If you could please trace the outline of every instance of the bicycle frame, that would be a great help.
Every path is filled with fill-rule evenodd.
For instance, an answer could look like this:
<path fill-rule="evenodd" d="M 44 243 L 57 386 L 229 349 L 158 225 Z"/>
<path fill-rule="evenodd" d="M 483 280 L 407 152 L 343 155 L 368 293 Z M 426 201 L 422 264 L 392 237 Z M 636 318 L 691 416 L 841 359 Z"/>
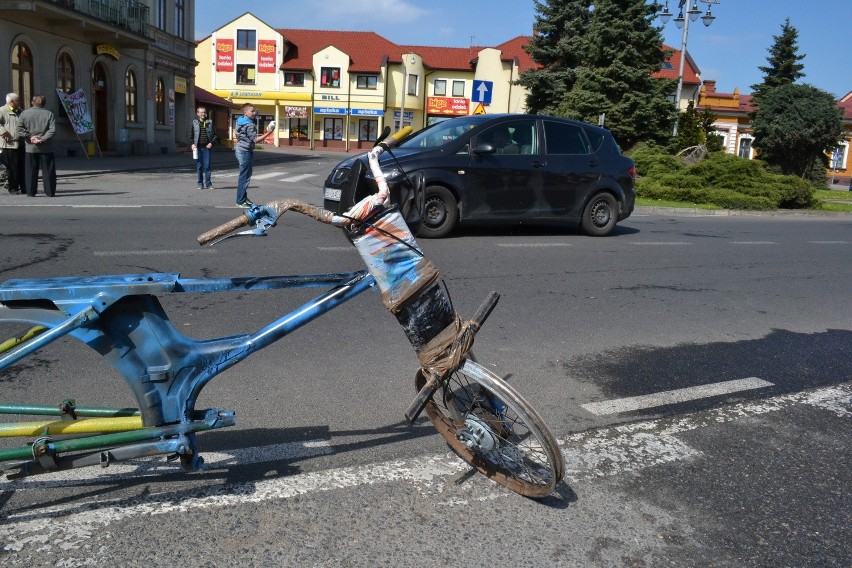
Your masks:
<path fill-rule="evenodd" d="M 0 371 L 61 337 L 68 335 L 92 347 L 111 363 L 128 384 L 138 404 L 141 423 L 129 421 L 124 429 L 134 430 L 140 426 L 157 427 L 129 432 L 47 443 L 40 456 L 36 446 L 0 451 L 0 461 L 37 457 L 47 469 L 59 469 L 56 453 L 179 436 L 168 443 L 141 444 L 136 451 L 126 449 L 123 455 L 97 456 L 93 459 L 125 459 L 158 453 L 197 454 L 192 433 L 236 424 L 233 412 L 216 410 L 195 412 L 195 403 L 204 385 L 221 372 L 375 285 L 374 277 L 365 270 L 347 273 L 286 276 L 196 279 L 181 279 L 178 274 L 161 273 L 70 278 L 8 280 L 0 286 L 0 320 L 45 326 L 48 330 L 0 355 Z M 323 293 L 253 333 L 203 340 L 189 338 L 178 332 L 163 309 L 157 296 L 168 293 L 193 293 L 331 287 Z M 42 407 L 33 409 L 32 405 L 1 405 L 0 414 L 50 414 Z M 90 415 L 113 417 L 134 414 L 124 409 Z M 96 418 L 80 422 L 92 422 L 94 431 L 104 432 Z M 20 425 L 6 425 L 11 432 Z M 79 462 L 69 467 L 89 464 Z"/>

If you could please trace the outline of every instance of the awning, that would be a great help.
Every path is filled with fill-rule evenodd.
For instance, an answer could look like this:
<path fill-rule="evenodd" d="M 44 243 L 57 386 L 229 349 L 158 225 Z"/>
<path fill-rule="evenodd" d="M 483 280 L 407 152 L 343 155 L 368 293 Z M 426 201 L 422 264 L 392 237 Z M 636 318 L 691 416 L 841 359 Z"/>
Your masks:
<path fill-rule="evenodd" d="M 196 86 L 195 85 L 194 90 L 195 99 L 197 104 L 201 103 L 210 105 L 221 106 L 233 109 L 239 108 L 240 106 L 228 100 L 218 96 L 200 87 Z"/>

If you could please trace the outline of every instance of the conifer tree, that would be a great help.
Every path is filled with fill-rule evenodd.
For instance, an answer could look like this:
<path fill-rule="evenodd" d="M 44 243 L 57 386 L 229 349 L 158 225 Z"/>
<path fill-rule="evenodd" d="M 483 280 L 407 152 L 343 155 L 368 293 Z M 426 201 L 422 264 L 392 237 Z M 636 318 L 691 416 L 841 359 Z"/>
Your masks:
<path fill-rule="evenodd" d="M 804 65 L 799 62 L 806 56 L 798 54 L 798 30 L 790 24 L 790 20 L 788 17 L 781 28 L 781 34 L 773 37 L 774 43 L 769 49 L 768 66 L 758 66 L 764 75 L 763 82 L 752 86 L 754 102 L 759 105 L 761 99 L 771 90 L 782 85 L 791 84 L 805 75 L 803 71 Z"/>
<path fill-rule="evenodd" d="M 567 91 L 571 89 L 576 79 L 576 68 L 580 65 L 583 40 L 587 34 L 590 21 L 592 0 L 534 0 L 536 15 L 534 27 L 535 33 L 524 49 L 540 67 L 522 72 L 518 82 L 528 90 L 527 106 L 528 112 L 553 114 Z"/>
<path fill-rule="evenodd" d="M 580 49 L 575 81 L 562 100 L 559 109 L 562 115 L 593 123 L 597 122 L 600 115 L 605 113 L 605 124 L 623 147 L 628 148 L 640 141 L 668 141 L 676 110 L 667 97 L 673 87 L 672 82 L 654 78 L 650 75 L 659 69 L 666 56 L 662 49 L 661 29 L 653 24 L 660 5 L 642 0 L 596 0 Z"/>

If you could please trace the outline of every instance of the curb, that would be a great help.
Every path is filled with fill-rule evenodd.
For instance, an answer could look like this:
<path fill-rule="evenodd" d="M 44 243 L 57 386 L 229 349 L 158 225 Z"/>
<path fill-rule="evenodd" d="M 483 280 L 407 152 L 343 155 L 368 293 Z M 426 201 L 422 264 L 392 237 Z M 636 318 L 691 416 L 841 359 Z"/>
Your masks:
<path fill-rule="evenodd" d="M 774 217 L 786 217 L 797 216 L 810 217 L 829 216 L 827 217 L 850 215 L 850 212 L 827 211 L 797 210 L 786 210 L 764 211 L 713 209 L 685 208 L 646 206 L 636 206 L 633 213 L 654 214 L 668 214 L 686 216 L 751 216 Z"/>

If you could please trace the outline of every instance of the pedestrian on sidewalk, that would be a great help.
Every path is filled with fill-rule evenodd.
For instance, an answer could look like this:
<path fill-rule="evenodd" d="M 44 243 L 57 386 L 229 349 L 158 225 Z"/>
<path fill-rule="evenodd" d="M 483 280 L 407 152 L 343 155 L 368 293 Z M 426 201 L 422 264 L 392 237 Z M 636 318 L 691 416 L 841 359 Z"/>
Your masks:
<path fill-rule="evenodd" d="M 256 143 L 263 141 L 274 132 L 274 125 L 271 124 L 269 129 L 263 134 L 259 135 L 255 124 L 256 108 L 251 103 L 245 103 L 243 107 L 243 116 L 239 117 L 236 123 L 236 138 L 235 153 L 239 166 L 239 173 L 236 200 L 236 206 L 247 209 L 253 205 L 247 195 L 247 190 L 252 174 L 253 151 Z"/>
<path fill-rule="evenodd" d="M 19 128 L 26 142 L 25 178 L 26 192 L 28 196 L 35 197 L 38 185 L 38 173 L 41 168 L 45 195 L 49 197 L 55 197 L 56 181 L 56 172 L 52 141 L 55 131 L 55 121 L 54 114 L 49 110 L 44 108 L 45 98 L 40 95 L 34 95 L 31 100 L 32 106 L 21 113 Z"/>
<path fill-rule="evenodd" d="M 0 109 L 0 158 L 7 169 L 7 187 L 10 194 L 21 194 L 25 192 L 25 154 L 24 141 L 19 129 L 20 115 L 22 111 L 19 94 L 9 92 L 6 96 L 6 105 Z"/>
<path fill-rule="evenodd" d="M 211 161 L 213 144 L 217 142 L 217 137 L 214 130 L 213 121 L 207 118 L 207 112 L 205 107 L 199 106 L 196 111 L 197 118 L 193 120 L 191 137 L 193 154 L 196 161 L 197 181 L 197 189 L 214 189 L 211 179 Z"/>

